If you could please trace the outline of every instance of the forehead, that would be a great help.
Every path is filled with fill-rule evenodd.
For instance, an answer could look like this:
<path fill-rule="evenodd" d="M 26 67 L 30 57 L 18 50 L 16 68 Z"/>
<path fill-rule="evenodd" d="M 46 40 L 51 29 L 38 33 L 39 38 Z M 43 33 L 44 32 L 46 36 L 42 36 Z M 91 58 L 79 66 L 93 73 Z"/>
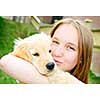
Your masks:
<path fill-rule="evenodd" d="M 54 38 L 55 37 L 61 40 L 61 41 L 74 43 L 74 44 L 78 45 L 78 32 L 76 28 L 71 24 L 61 24 L 55 31 L 53 37 Z"/>
<path fill-rule="evenodd" d="M 29 49 L 31 49 L 35 52 L 46 52 L 44 53 L 49 52 L 51 42 L 50 44 L 50 41 L 46 41 L 42 39 L 41 40 L 35 41 L 32 43 L 31 41 L 31 48 Z"/>

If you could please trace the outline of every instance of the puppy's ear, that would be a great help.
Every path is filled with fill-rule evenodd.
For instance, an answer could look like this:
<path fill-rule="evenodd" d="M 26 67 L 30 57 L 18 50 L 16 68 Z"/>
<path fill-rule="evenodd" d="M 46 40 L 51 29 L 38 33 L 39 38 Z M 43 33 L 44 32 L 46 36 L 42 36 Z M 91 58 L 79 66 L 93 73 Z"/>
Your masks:
<path fill-rule="evenodd" d="M 27 48 L 28 48 L 27 45 L 28 44 L 22 44 L 16 48 L 11 54 L 18 57 L 23 59 L 31 63 L 32 63 L 32 56 L 29 52 Z"/>

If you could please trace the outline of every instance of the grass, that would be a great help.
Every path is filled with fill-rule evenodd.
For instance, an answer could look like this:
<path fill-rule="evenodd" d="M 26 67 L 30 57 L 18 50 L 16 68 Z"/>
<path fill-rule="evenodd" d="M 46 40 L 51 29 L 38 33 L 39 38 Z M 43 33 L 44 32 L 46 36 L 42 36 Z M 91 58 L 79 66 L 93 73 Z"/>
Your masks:
<path fill-rule="evenodd" d="M 14 39 L 19 37 L 23 38 L 30 35 L 34 34 L 38 32 L 34 27 L 29 24 L 25 24 L 17 23 L 13 21 L 5 19 L 1 17 L 0 18 L 0 57 L 1 57 L 7 54 L 13 50 L 13 48 L 14 42 L 13 44 Z M 17 83 L 15 79 L 9 76 L 1 70 L 0 71 L 0 84 L 13 84 Z"/>
<path fill-rule="evenodd" d="M 98 77 L 91 71 L 90 70 L 89 77 L 89 83 L 92 84 L 100 84 L 100 77 Z"/>
<path fill-rule="evenodd" d="M 13 43 L 14 39 L 19 37 L 23 38 L 30 35 L 35 33 L 36 32 L 38 31 L 32 26 L 27 24 L 16 23 L 16 22 L 5 19 L 4 20 L 1 16 L 0 18 L 0 57 L 1 57 L 6 54 L 12 51 L 13 48 L 12 48 L 14 44 Z"/>

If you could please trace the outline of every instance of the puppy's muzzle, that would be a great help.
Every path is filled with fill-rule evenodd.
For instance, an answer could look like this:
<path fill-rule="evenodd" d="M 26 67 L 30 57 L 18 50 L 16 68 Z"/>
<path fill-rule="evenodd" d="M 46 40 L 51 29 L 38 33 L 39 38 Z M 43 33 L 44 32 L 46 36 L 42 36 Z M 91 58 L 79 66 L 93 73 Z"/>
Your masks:
<path fill-rule="evenodd" d="M 55 64 L 52 62 L 48 62 L 50 63 L 46 64 L 46 68 L 51 71 L 54 69 Z"/>

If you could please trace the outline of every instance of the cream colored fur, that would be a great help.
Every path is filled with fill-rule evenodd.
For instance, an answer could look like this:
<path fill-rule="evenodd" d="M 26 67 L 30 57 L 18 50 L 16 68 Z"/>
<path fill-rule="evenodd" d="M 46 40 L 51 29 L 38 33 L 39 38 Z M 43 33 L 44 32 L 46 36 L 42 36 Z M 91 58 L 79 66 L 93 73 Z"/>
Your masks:
<path fill-rule="evenodd" d="M 39 73 L 41 73 L 43 75 L 47 76 L 50 83 L 68 83 L 67 79 L 67 75 L 70 73 L 67 73 L 67 74 L 58 68 L 57 67 L 50 53 L 49 53 L 51 41 L 50 37 L 48 36 L 44 33 L 40 33 L 40 34 L 33 35 L 28 37 L 24 39 L 22 39 L 16 40 L 16 41 L 15 45 L 14 50 L 11 54 L 18 57 L 23 59 L 29 62 L 35 66 Z M 50 62 L 54 62 L 55 65 L 53 70 L 51 71 L 46 68 L 46 64 Z M 38 52 L 39 56 L 36 56 Z"/>

